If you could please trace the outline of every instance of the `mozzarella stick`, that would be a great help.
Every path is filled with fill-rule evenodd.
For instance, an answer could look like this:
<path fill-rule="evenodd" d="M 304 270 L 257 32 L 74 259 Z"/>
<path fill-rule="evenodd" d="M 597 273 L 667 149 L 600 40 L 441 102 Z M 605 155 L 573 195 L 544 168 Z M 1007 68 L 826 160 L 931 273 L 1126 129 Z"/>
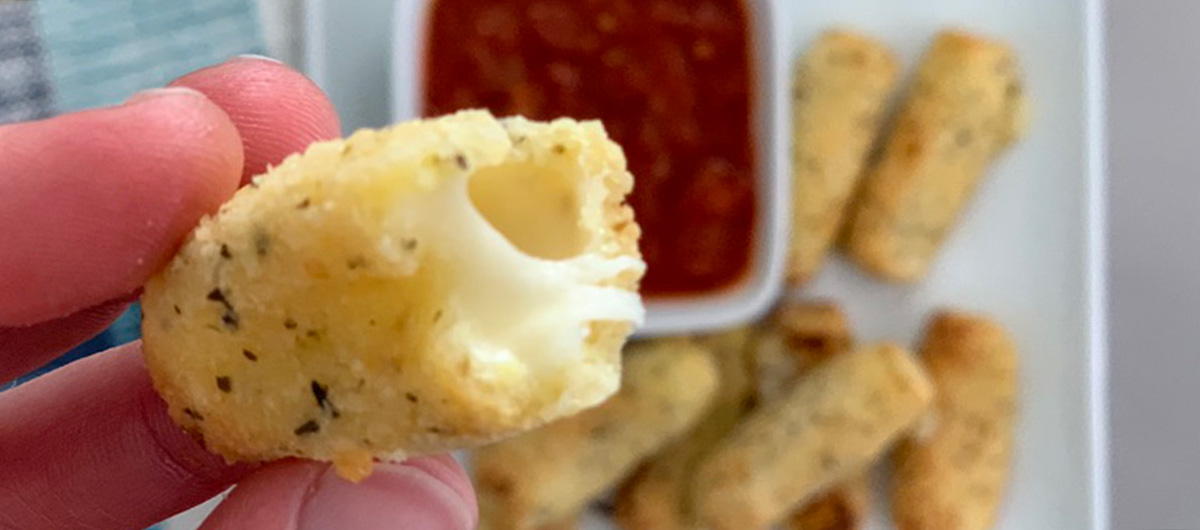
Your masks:
<path fill-rule="evenodd" d="M 579 515 L 573 515 L 557 522 L 538 527 L 537 530 L 577 530 L 579 526 Z"/>
<path fill-rule="evenodd" d="M 603 405 L 529 433 L 478 450 L 472 462 L 483 528 L 494 530 L 524 530 L 557 523 L 581 511 L 586 504 L 619 481 L 643 459 L 691 428 L 706 410 L 718 386 L 717 370 L 710 352 L 689 341 L 669 339 L 636 344 L 627 349 L 621 390 Z"/>
<path fill-rule="evenodd" d="M 752 334 L 750 328 L 740 328 L 699 339 L 702 344 L 708 346 L 715 353 L 720 375 L 720 387 L 709 410 L 688 435 L 662 449 L 655 457 L 643 464 L 619 488 L 615 501 L 615 519 L 618 525 L 627 530 L 680 530 L 697 528 L 689 501 L 690 484 L 696 462 L 732 430 L 745 413 L 752 394 L 751 342 Z"/>
<path fill-rule="evenodd" d="M 829 487 L 859 473 L 900 434 L 924 414 L 932 398 L 932 389 L 926 375 L 902 348 L 885 344 L 865 347 L 829 360 L 816 368 L 776 400 L 766 402 L 754 412 L 700 464 L 695 480 L 694 501 L 700 521 L 711 530 L 763 529 L 783 519 L 793 507 L 804 504 Z"/>
<path fill-rule="evenodd" d="M 756 350 L 756 397 L 759 402 L 771 401 L 781 395 L 805 373 L 835 355 L 850 349 L 853 339 L 849 324 L 840 308 L 832 302 L 820 302 L 786 303 L 771 317 L 758 342 Z"/>
<path fill-rule="evenodd" d="M 852 347 L 852 334 L 846 318 L 838 306 L 830 302 L 785 303 L 769 321 L 770 328 L 758 350 L 758 393 L 760 402 L 775 399 L 804 374 L 835 355 L 846 352 Z M 829 489 L 788 517 L 785 527 L 794 530 L 852 530 L 859 527 L 869 510 L 870 494 L 868 477 L 865 471 Z"/>
<path fill-rule="evenodd" d="M 791 515 L 784 526 L 791 530 L 854 530 L 862 527 L 870 507 L 870 485 L 868 473 L 862 472 L 845 481 L 838 486 L 822 494 L 804 507 Z"/>
<path fill-rule="evenodd" d="M 879 161 L 865 179 L 846 234 L 845 247 L 850 257 L 866 270 L 888 281 L 913 282 L 922 277 L 966 206 L 990 163 L 1024 132 L 1024 95 L 1013 52 L 1002 44 L 957 31 L 945 31 L 936 38 L 918 68 L 914 84 L 886 141 Z"/>
<path fill-rule="evenodd" d="M 793 220 L 788 275 L 790 284 L 799 285 L 811 279 L 823 262 L 845 217 L 846 208 L 861 177 L 882 118 L 885 105 L 897 79 L 898 65 L 895 56 L 885 45 L 863 35 L 843 30 L 832 30 L 822 34 L 797 64 L 793 84 Z"/>
<path fill-rule="evenodd" d="M 1017 400 L 1018 361 L 1016 349 L 1005 331 L 997 324 L 983 317 L 949 311 L 935 315 L 926 330 L 921 355 L 937 391 L 930 429 L 901 442 L 893 456 L 894 464 L 892 511 L 899 530 L 985 530 L 993 526 L 998 505 L 1006 488 L 1010 469 Z"/>

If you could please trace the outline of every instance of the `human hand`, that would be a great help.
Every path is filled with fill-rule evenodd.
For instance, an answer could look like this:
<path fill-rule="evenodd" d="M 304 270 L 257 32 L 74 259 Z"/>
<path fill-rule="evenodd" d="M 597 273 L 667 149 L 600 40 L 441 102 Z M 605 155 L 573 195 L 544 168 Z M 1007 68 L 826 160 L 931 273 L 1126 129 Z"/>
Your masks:
<path fill-rule="evenodd" d="M 189 74 L 163 89 L 139 93 L 121 106 L 71 114 L 44 121 L 0 126 L 0 385 L 26 373 L 104 329 L 135 299 L 144 280 L 167 263 L 178 245 L 204 214 L 213 212 L 243 183 L 311 142 L 337 136 L 340 128 L 330 103 L 315 85 L 280 63 L 254 58 L 241 58 Z M 237 487 L 204 524 L 203 530 L 408 529 L 471 529 L 477 519 L 474 495 L 462 469 L 448 455 L 379 466 L 371 477 L 356 486 L 339 479 L 326 464 L 293 460 L 260 466 L 230 465 L 208 452 L 171 422 L 142 365 L 140 343 L 131 343 L 77 362 L 0 395 L 0 529 L 133 529 L 145 527 L 207 499 L 236 483 Z"/>

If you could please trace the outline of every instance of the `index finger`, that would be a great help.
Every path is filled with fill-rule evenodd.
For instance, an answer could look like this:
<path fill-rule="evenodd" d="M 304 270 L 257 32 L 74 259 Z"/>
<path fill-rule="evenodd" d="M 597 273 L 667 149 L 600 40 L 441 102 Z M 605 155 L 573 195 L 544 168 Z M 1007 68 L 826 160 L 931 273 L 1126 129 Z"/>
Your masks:
<path fill-rule="evenodd" d="M 200 92 L 189 107 L 180 92 L 157 103 L 139 101 L 135 105 L 64 116 L 55 120 L 0 128 L 0 137 L 17 139 L 0 147 L 0 192 L 21 178 L 42 184 L 28 193 L 0 193 L 0 342 L 9 345 L 0 361 L 0 382 L 37 366 L 103 328 L 103 321 L 77 314 L 128 296 L 168 260 L 172 251 L 205 212 L 213 211 L 241 183 L 314 141 L 336 137 L 340 130 L 335 112 L 323 92 L 300 73 L 272 60 L 239 58 L 183 76 L 171 84 Z M 30 131 L 39 131 L 47 141 L 35 142 Z M 222 160 L 221 164 L 201 163 L 196 160 Z M 129 107 L 157 107 L 135 112 Z M 77 157 L 79 150 L 96 156 Z"/>
<path fill-rule="evenodd" d="M 26 326 L 65 316 L 133 292 L 170 257 L 179 242 L 205 213 L 212 212 L 234 192 L 242 163 L 241 141 L 235 128 L 222 110 L 196 91 L 161 91 L 118 107 L 80 112 L 42 121 L 0 127 L 0 326 Z"/>
<path fill-rule="evenodd" d="M 340 134 L 339 121 L 330 101 L 318 87 L 303 75 L 275 60 L 256 57 L 242 57 L 188 74 L 172 82 L 170 86 L 181 86 L 200 91 L 225 111 L 237 128 L 245 145 L 242 184 L 246 184 L 254 176 L 264 173 L 269 165 L 276 165 L 289 155 L 303 150 L 312 142 L 337 138 Z"/>

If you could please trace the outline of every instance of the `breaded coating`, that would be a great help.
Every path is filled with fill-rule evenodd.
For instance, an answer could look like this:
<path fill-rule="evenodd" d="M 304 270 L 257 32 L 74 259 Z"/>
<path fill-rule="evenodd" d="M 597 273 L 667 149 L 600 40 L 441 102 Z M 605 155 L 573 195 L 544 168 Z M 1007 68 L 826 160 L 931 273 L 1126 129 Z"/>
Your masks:
<path fill-rule="evenodd" d="M 644 459 L 688 431 L 705 412 L 717 391 L 719 383 L 716 364 L 710 352 L 685 339 L 663 339 L 633 344 L 627 349 L 622 389 L 603 405 L 573 417 L 560 420 L 542 428 L 475 451 L 472 466 L 480 508 L 481 528 L 488 530 L 524 530 L 559 521 L 581 511 L 588 502 L 618 483 Z"/>
<path fill-rule="evenodd" d="M 849 352 L 854 341 L 848 320 L 838 305 L 830 301 L 789 302 L 782 304 L 767 322 L 758 351 L 758 401 L 763 402 L 776 399 L 811 370 L 837 355 Z M 870 484 L 865 471 L 845 481 L 832 486 L 807 504 L 794 511 L 783 526 L 793 530 L 856 530 L 866 518 L 870 503 Z"/>
<path fill-rule="evenodd" d="M 861 347 L 853 352 L 836 356 L 816 368 L 779 398 L 762 404 L 702 462 L 695 476 L 694 502 L 701 522 L 711 530 L 740 530 L 750 528 L 766 528 L 782 520 L 795 506 L 802 506 L 833 485 L 861 473 L 896 437 L 909 428 L 925 413 L 932 399 L 932 389 L 926 375 L 904 350 L 891 344 Z"/>
<path fill-rule="evenodd" d="M 577 530 L 579 526 L 579 515 L 572 515 L 558 522 L 545 525 L 537 528 L 537 530 Z"/>
<path fill-rule="evenodd" d="M 850 350 L 853 344 L 853 335 L 848 320 L 838 305 L 829 301 L 813 301 L 809 302 L 784 302 L 766 322 L 756 347 L 756 399 L 760 402 L 770 401 L 783 394 L 807 372 L 836 355 Z"/>
<path fill-rule="evenodd" d="M 891 132 L 885 140 L 881 157 L 864 181 L 849 224 L 844 245 L 849 256 L 862 267 L 882 279 L 899 282 L 913 282 L 924 276 L 992 162 L 1023 133 L 1025 125 L 1025 96 L 1014 53 L 1003 44 L 958 31 L 945 31 L 938 35 L 919 66 L 916 78 Z"/>
<path fill-rule="evenodd" d="M 697 462 L 734 428 L 746 412 L 752 397 L 752 374 L 753 331 L 749 326 L 702 337 L 697 341 L 712 350 L 717 360 L 720 384 L 712 404 L 705 415 L 687 435 L 661 449 L 656 456 L 644 463 L 619 487 L 615 501 L 615 522 L 627 530 L 680 530 L 697 528 L 690 496 L 691 480 Z"/>
<path fill-rule="evenodd" d="M 902 441 L 893 455 L 894 471 L 892 505 L 893 516 L 898 530 L 986 530 L 994 525 L 999 504 L 1007 487 L 1011 465 L 1017 407 L 1018 358 L 1015 346 L 1003 328 L 986 317 L 955 311 L 944 311 L 935 315 L 927 326 L 920 355 L 938 392 L 929 428 Z"/>
<path fill-rule="evenodd" d="M 886 45 L 862 34 L 847 30 L 831 30 L 822 33 L 798 61 L 794 73 L 792 98 L 793 108 L 792 127 L 793 173 L 792 228 L 787 274 L 790 285 L 800 285 L 811 279 L 819 270 L 841 227 L 855 190 L 863 174 L 882 121 L 887 102 L 897 81 L 898 61 Z"/>
<path fill-rule="evenodd" d="M 868 473 L 862 472 L 822 493 L 802 508 L 789 516 L 783 526 L 791 530 L 854 530 L 862 528 L 869 513 L 871 497 L 871 487 Z"/>

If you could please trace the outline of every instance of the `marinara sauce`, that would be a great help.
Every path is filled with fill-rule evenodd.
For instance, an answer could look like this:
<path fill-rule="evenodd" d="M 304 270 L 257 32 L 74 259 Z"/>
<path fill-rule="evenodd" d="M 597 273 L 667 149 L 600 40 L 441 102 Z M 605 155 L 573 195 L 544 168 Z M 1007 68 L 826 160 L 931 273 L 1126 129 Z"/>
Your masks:
<path fill-rule="evenodd" d="M 602 120 L 611 137 L 624 148 L 636 184 L 630 200 L 644 233 L 640 247 L 649 268 L 641 289 L 647 295 L 670 296 L 716 290 L 736 283 L 750 266 L 756 205 L 754 139 L 751 125 L 752 85 L 748 13 L 742 0 L 436 0 L 431 9 L 426 62 L 425 114 L 438 115 L 468 108 L 486 108 L 498 115 L 518 115 L 545 120 L 562 116 Z"/>

